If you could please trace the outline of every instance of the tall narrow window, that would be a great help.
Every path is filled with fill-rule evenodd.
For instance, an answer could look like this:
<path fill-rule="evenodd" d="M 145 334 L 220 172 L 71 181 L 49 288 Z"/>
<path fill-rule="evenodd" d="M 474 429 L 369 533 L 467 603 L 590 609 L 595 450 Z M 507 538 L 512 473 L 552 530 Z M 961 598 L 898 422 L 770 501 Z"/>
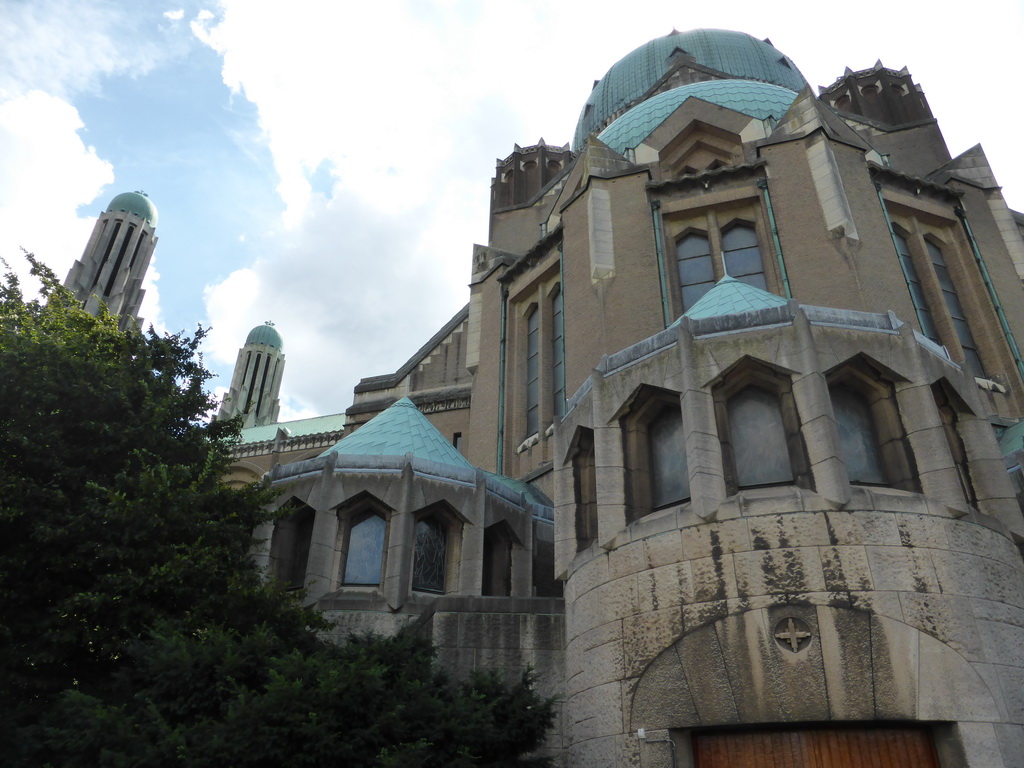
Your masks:
<path fill-rule="evenodd" d="M 574 497 L 576 509 L 576 529 L 577 551 L 585 549 L 598 537 L 596 474 L 596 466 L 594 448 L 594 434 L 592 429 L 581 427 L 575 440 L 575 448 L 572 458 Z"/>
<path fill-rule="evenodd" d="M 722 245 L 725 268 L 728 275 L 750 285 L 767 290 L 761 255 L 754 227 L 746 224 L 739 224 L 728 229 L 722 236 Z"/>
<path fill-rule="evenodd" d="M 485 529 L 484 537 L 482 595 L 487 596 L 511 596 L 511 571 L 512 539 L 507 529 L 507 524 L 500 522 Z"/>
<path fill-rule="evenodd" d="M 554 416 L 559 419 L 564 416 L 566 395 L 565 386 L 563 296 L 559 285 L 554 291 L 552 298 L 552 368 L 553 412 Z"/>
<path fill-rule="evenodd" d="M 870 406 L 864 396 L 845 386 L 831 388 L 830 393 L 839 435 L 841 455 L 846 465 L 850 483 L 877 484 L 885 484 L 887 480 L 882 464 L 875 428 Z"/>
<path fill-rule="evenodd" d="M 976 505 L 977 501 L 970 473 L 966 449 L 959 431 L 960 414 L 957 405 L 957 401 L 940 381 L 932 385 L 933 393 L 940 416 L 944 432 L 958 476 L 965 500 L 972 505 Z"/>
<path fill-rule="evenodd" d="M 386 523 L 382 517 L 373 514 L 352 526 L 350 531 L 345 565 L 342 581 L 346 584 L 357 584 L 374 585 L 379 584 L 381 579 Z"/>
<path fill-rule="evenodd" d="M 315 517 L 314 511 L 306 505 L 298 505 L 295 513 L 276 522 L 271 541 L 271 556 L 275 575 L 291 589 L 298 589 L 304 587 Z"/>
<path fill-rule="evenodd" d="M 539 329 L 540 313 L 538 307 L 532 307 L 527 319 L 527 367 L 526 432 L 527 436 L 539 433 L 540 356 L 539 341 Z"/>
<path fill-rule="evenodd" d="M 688 234 L 678 241 L 676 252 L 680 286 L 684 312 L 691 307 L 715 285 L 714 270 L 709 240 L 704 234 Z"/>
<path fill-rule="evenodd" d="M 444 592 L 447 555 L 447 532 L 444 525 L 434 517 L 421 518 L 416 524 L 412 586 L 416 590 L 439 592 Z"/>
<path fill-rule="evenodd" d="M 793 482 L 794 477 L 787 444 L 786 432 L 777 395 L 756 387 L 748 387 L 729 400 L 727 405 L 732 450 L 735 464 L 738 487 L 745 487 Z"/>
<path fill-rule="evenodd" d="M 682 417 L 679 408 L 670 406 L 663 409 L 647 426 L 647 432 L 650 464 L 651 494 L 652 508 L 658 508 L 679 502 L 690 497 L 687 465 L 684 442 Z"/>
<path fill-rule="evenodd" d="M 912 300 L 921 328 L 922 333 L 932 341 L 939 342 L 939 337 L 927 304 L 919 275 L 914 265 L 907 240 L 900 234 L 894 230 L 892 234 L 905 278 L 908 284 Z"/>
<path fill-rule="evenodd" d="M 959 300 L 956 289 L 948 270 L 941 250 L 931 242 L 926 240 L 925 245 L 943 295 L 947 309 L 951 317 L 953 326 L 965 356 L 968 367 L 975 376 L 984 378 L 985 374 L 978 351 L 976 342 L 968 324 L 964 310 Z"/>

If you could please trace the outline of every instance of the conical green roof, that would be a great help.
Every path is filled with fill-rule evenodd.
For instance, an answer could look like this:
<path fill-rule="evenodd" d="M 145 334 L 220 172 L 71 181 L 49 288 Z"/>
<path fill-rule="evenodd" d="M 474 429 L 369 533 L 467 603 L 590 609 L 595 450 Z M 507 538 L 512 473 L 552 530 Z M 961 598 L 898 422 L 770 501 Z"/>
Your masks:
<path fill-rule="evenodd" d="M 683 316 L 697 319 L 721 316 L 786 305 L 788 300 L 729 276 L 725 276 L 689 309 Z"/>
<path fill-rule="evenodd" d="M 320 455 L 324 456 L 334 453 L 349 455 L 380 456 L 401 456 L 411 454 L 418 458 L 459 467 L 472 469 L 473 465 L 446 439 L 416 407 L 408 397 L 404 397 Z"/>

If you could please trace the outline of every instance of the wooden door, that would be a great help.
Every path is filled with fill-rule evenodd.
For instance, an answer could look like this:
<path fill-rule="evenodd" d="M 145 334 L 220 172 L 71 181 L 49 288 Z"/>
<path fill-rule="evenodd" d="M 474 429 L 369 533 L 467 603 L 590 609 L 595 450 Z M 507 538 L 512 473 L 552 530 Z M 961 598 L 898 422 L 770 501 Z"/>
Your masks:
<path fill-rule="evenodd" d="M 937 757 L 928 730 L 923 728 L 878 727 L 866 728 L 777 729 L 746 732 L 721 732 L 694 735 L 693 741 L 695 768 L 938 768 Z"/>

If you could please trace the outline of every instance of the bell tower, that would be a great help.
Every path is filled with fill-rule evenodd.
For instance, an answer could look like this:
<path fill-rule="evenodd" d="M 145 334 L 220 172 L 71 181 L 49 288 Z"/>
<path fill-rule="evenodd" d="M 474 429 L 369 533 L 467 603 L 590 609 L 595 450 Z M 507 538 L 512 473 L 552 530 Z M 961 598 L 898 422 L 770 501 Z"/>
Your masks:
<path fill-rule="evenodd" d="M 239 352 L 229 392 L 225 394 L 217 419 L 228 419 L 240 414 L 243 418 L 243 428 L 272 424 L 277 421 L 280 407 L 279 396 L 285 360 L 283 352 L 283 340 L 271 321 L 251 329 L 244 345 Z"/>
<path fill-rule="evenodd" d="M 118 325 L 121 330 L 142 325 L 143 321 L 137 316 L 145 293 L 142 284 L 156 245 L 157 209 L 147 195 L 142 191 L 118 194 L 97 221 L 93 232 L 82 256 L 71 268 L 64 284 L 82 303 L 84 309 L 91 314 L 98 314 L 102 303 L 112 314 L 118 316 Z"/>

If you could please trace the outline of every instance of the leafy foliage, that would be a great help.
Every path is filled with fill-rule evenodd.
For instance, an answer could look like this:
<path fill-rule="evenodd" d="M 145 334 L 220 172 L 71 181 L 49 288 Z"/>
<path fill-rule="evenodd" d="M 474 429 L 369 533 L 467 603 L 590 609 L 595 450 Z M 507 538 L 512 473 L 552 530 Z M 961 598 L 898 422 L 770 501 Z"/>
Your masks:
<path fill-rule="evenodd" d="M 28 256 L 44 285 L 41 298 L 25 302 L 15 276 L 8 274 L 0 289 L 0 752 L 4 765 L 125 766 L 511 765 L 539 745 L 552 720 L 552 704 L 536 697 L 527 677 L 511 685 L 488 673 L 455 685 L 434 667 L 431 644 L 406 632 L 391 638 L 353 638 L 343 647 L 321 642 L 314 632 L 326 623 L 277 586 L 263 582 L 248 555 L 253 527 L 264 519 L 269 491 L 257 486 L 234 490 L 221 483 L 238 424 L 201 420 L 212 404 L 203 387 L 209 376 L 197 356 L 203 330 L 193 336 L 119 331 L 112 317 L 89 317 L 46 268 Z"/>

